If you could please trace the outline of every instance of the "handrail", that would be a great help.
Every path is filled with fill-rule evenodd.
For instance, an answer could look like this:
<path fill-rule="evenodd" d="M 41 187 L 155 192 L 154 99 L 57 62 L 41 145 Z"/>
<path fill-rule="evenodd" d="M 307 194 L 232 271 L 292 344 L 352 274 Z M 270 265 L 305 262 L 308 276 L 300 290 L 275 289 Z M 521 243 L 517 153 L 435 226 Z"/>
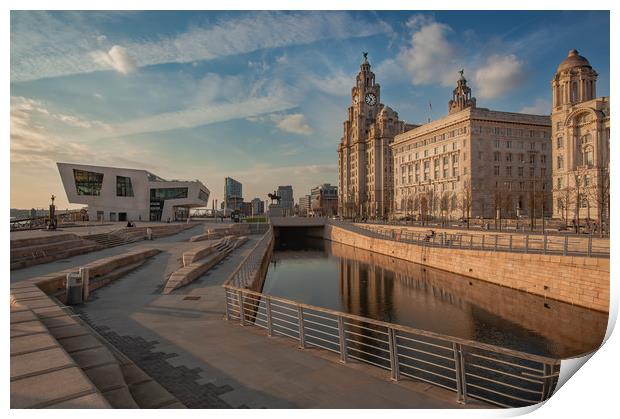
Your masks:
<path fill-rule="evenodd" d="M 467 250 L 499 251 L 504 252 L 558 255 L 609 258 L 609 247 L 597 247 L 592 235 L 585 237 L 570 237 L 573 242 L 577 239 L 581 239 L 581 250 L 570 250 L 569 236 L 565 236 L 560 240 L 551 240 L 560 236 L 519 234 L 493 233 L 472 234 L 464 231 L 452 233 L 440 232 L 431 237 L 426 233 L 418 231 L 405 230 L 406 226 L 400 229 L 370 225 L 366 226 L 338 221 L 329 221 L 332 225 L 350 230 L 365 235 L 381 239 L 430 247 L 453 248 Z M 493 241 L 485 241 L 485 238 L 491 238 Z M 518 245 L 519 241 L 524 244 Z"/>
<path fill-rule="evenodd" d="M 280 297 L 273 296 L 243 288 L 237 287 L 232 285 L 224 284 L 224 288 L 236 291 L 241 291 L 245 294 L 248 294 L 259 297 L 268 297 L 272 301 L 284 303 L 311 310 L 329 314 L 340 317 L 401 331 L 453 343 L 457 343 L 480 349 L 501 353 L 506 355 L 543 363 L 554 364 L 559 363 L 558 359 L 532 354 L 484 343 L 456 337 L 449 336 L 408 326 L 390 323 L 365 317 L 299 302 Z"/>

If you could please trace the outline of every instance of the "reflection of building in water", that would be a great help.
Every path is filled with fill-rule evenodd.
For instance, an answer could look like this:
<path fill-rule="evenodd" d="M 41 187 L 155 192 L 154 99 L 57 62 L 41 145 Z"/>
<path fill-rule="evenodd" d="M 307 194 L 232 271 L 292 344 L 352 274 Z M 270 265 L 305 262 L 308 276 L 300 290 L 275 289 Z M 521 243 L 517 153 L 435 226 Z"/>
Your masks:
<path fill-rule="evenodd" d="M 476 339 L 488 328 L 509 328 L 525 333 L 525 341 L 530 334 L 542 337 L 551 352 L 559 356 L 568 357 L 589 352 L 601 344 L 607 325 L 608 314 L 590 310 L 474 279 L 465 277 L 333 242 L 328 242 L 327 247 L 329 253 L 340 259 L 340 286 L 343 305 L 348 312 L 401 324 L 415 324 L 419 329 L 431 330 L 453 336 Z"/>

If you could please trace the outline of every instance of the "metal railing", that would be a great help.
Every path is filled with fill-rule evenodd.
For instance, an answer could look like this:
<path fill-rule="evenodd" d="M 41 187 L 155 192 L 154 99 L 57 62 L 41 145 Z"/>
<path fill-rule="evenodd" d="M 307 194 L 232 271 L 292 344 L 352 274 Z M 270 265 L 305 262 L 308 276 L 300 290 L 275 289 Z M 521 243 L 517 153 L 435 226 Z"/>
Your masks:
<path fill-rule="evenodd" d="M 305 304 L 226 284 L 225 288 L 226 308 L 226 318 L 231 321 L 237 321 L 243 326 L 255 326 L 265 329 L 269 336 L 279 335 L 297 340 L 300 348 L 315 347 L 332 352 L 338 355 L 342 364 L 354 360 L 389 371 L 391 380 L 410 378 L 441 387 L 456 393 L 458 402 L 466 403 L 470 397 L 503 407 L 520 407 L 538 403 L 550 397 L 556 385 L 560 364 L 559 360 L 525 353 L 491 345 L 442 335 L 435 333 Z"/>
<path fill-rule="evenodd" d="M 250 251 L 250 252 L 233 272 L 225 284 L 225 286 L 229 285 L 243 288 L 247 287 L 254 283 L 260 271 L 260 267 L 267 252 L 273 241 L 273 231 L 268 224 L 267 226 L 269 227 L 263 236 Z"/>
<path fill-rule="evenodd" d="M 338 221 L 330 221 L 336 226 L 348 229 L 359 233 L 377 238 L 431 247 L 451 248 L 490 251 L 495 251 L 574 256 L 600 257 L 609 258 L 610 251 L 608 242 L 593 240 L 592 234 L 585 238 L 541 234 L 536 235 L 520 234 L 479 234 L 439 232 L 432 234 L 428 232 L 413 231 L 404 229 L 385 228 L 368 225 L 354 225 L 350 223 Z"/>

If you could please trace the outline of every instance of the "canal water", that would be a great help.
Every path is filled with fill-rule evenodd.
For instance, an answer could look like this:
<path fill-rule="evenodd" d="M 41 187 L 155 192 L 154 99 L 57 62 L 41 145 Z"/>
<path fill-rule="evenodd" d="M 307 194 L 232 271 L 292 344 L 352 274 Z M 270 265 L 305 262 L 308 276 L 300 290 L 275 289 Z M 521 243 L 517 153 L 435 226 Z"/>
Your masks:
<path fill-rule="evenodd" d="M 293 240 L 280 239 L 276 245 L 263 287 L 264 293 L 322 307 L 456 337 L 487 343 L 534 354 L 564 359 L 592 351 L 601 344 L 607 325 L 607 314 L 594 311 L 481 281 L 430 268 L 387 256 L 320 239 L 308 238 L 300 241 L 298 237 Z"/>

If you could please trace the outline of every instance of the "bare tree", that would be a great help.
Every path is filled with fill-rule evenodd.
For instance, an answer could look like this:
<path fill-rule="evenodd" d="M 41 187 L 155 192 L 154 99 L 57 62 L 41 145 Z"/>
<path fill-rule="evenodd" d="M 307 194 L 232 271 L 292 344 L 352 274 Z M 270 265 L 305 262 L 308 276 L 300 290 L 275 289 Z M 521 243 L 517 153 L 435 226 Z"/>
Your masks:
<path fill-rule="evenodd" d="M 465 180 L 464 183 L 463 188 L 458 205 L 458 208 L 460 208 L 462 214 L 462 218 L 466 219 L 468 229 L 470 226 L 470 220 L 472 205 L 473 204 L 472 200 L 472 196 L 471 185 L 469 180 Z M 484 200 L 482 205 L 484 206 Z"/>
<path fill-rule="evenodd" d="M 443 192 L 440 197 L 439 202 L 440 213 L 442 218 L 442 224 L 446 223 L 445 222 L 445 218 L 447 210 L 448 212 L 450 201 L 450 197 L 448 192 Z"/>
<path fill-rule="evenodd" d="M 599 224 L 599 233 L 602 238 L 603 234 L 603 225 L 608 224 L 609 218 L 610 196 L 610 181 L 609 168 L 605 166 L 597 169 L 597 178 L 594 180 L 593 185 L 587 188 L 588 199 L 588 203 L 593 202 L 596 204 L 598 222 Z"/>
<path fill-rule="evenodd" d="M 580 210 L 584 200 L 584 198 L 587 202 L 587 191 L 584 185 L 586 180 L 587 172 L 584 167 L 578 167 L 578 169 L 573 172 L 573 177 L 574 183 L 573 194 L 575 198 L 574 217 L 576 221 L 575 228 L 575 232 L 578 233 L 580 225 Z"/>

